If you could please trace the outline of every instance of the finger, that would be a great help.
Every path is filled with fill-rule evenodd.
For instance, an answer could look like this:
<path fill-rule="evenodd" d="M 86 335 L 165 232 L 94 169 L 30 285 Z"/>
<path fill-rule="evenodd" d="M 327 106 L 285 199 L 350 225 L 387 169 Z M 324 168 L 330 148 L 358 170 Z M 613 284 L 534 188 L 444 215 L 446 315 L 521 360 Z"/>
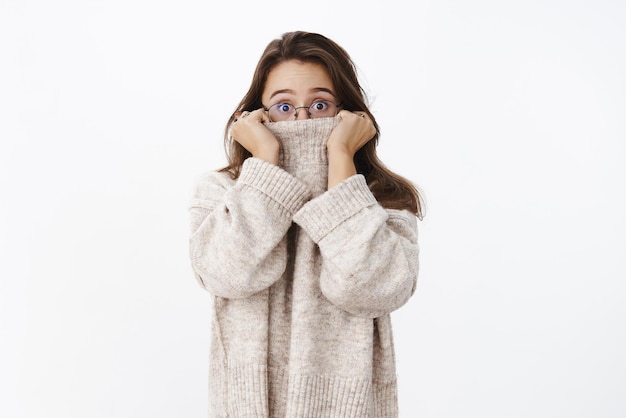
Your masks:
<path fill-rule="evenodd" d="M 264 108 L 260 108 L 253 111 L 238 111 L 233 114 L 233 123 L 234 123 L 241 119 L 245 118 L 263 123 L 267 123 L 271 122 Z"/>
<path fill-rule="evenodd" d="M 247 117 L 248 116 L 252 113 L 248 111 L 238 111 L 233 114 L 235 120 L 236 120 Z"/>
<path fill-rule="evenodd" d="M 256 109 L 255 114 L 257 111 L 261 122 L 263 123 L 267 123 L 271 122 L 267 113 L 263 108 L 261 108 L 257 110 Z"/>
<path fill-rule="evenodd" d="M 263 123 L 264 122 L 269 122 L 269 118 L 268 118 L 264 109 L 260 108 L 250 112 L 246 111 L 242 112 L 242 118 L 247 118 L 254 121 Z"/>
<path fill-rule="evenodd" d="M 363 118 L 367 118 L 367 114 L 365 112 L 361 111 L 354 111 L 342 110 L 337 114 L 341 117 L 349 117 L 352 115 L 359 116 L 357 117 Z"/>
<path fill-rule="evenodd" d="M 351 114 L 352 112 L 343 109 L 339 111 L 337 115 L 341 118 L 339 119 L 341 119 Z"/>

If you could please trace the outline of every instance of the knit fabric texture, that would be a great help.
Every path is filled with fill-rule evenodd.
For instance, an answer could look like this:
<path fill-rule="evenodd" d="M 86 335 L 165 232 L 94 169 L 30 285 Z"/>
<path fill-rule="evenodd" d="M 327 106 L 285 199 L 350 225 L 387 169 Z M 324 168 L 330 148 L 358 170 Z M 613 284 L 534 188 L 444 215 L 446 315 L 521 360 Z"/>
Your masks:
<path fill-rule="evenodd" d="M 270 123 L 266 125 L 281 143 L 280 166 L 252 157 L 245 160 L 238 179 L 233 180 L 224 173 L 210 171 L 199 177 L 190 205 L 190 255 L 193 272 L 199 282 L 212 296 L 212 308 L 209 383 L 209 409 L 211 418 L 394 418 L 398 416 L 396 369 L 390 313 L 404 305 L 414 293 L 418 274 L 417 217 L 408 211 L 384 209 L 375 199 L 362 175 L 357 174 L 327 190 L 328 168 L 326 142 L 339 117 Z"/>

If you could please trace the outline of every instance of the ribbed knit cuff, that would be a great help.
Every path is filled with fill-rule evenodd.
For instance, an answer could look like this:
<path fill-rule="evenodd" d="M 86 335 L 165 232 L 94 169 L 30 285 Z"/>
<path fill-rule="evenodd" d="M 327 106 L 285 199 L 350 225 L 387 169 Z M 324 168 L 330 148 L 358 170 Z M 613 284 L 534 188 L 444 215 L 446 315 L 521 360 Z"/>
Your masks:
<path fill-rule="evenodd" d="M 397 388 L 396 380 L 384 383 L 380 382 L 375 382 L 373 386 L 374 404 L 374 412 L 373 416 L 377 418 L 397 418 L 399 413 L 398 407 Z"/>
<path fill-rule="evenodd" d="M 310 191 L 306 185 L 296 178 L 279 167 L 263 160 L 252 157 L 244 161 L 236 187 L 249 186 L 254 188 L 265 194 L 293 214 L 310 198 Z"/>
<path fill-rule="evenodd" d="M 263 418 L 268 417 L 267 391 L 268 387 L 266 366 L 256 364 L 247 364 L 229 365 L 219 364 L 213 366 L 211 370 L 210 387 L 211 397 L 217 398 L 213 404 L 209 416 L 214 417 Z"/>
<path fill-rule="evenodd" d="M 350 177 L 319 196 L 306 203 L 294 216 L 293 220 L 304 229 L 314 242 L 318 242 L 338 225 L 362 209 L 377 203 L 366 182 L 364 176 L 359 174 Z"/>
<path fill-rule="evenodd" d="M 290 403 L 287 409 L 286 417 L 302 418 L 313 417 L 342 418 L 358 418 L 371 417 L 371 379 L 345 378 L 330 376 L 317 376 L 291 375 L 289 382 L 289 395 Z"/>

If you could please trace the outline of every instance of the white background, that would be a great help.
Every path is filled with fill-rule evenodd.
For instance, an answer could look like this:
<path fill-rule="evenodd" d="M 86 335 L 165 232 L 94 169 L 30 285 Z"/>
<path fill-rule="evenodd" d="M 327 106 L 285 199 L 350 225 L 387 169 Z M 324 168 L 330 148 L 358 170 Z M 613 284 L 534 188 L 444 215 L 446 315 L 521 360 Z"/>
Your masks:
<path fill-rule="evenodd" d="M 393 314 L 399 374 L 401 418 L 626 417 L 626 255 L 625 234 L 626 3 L 617 0 L 445 1 L 290 1 L 218 2 L 200 1 L 46 1 L 0 0 L 0 417 L 132 418 L 195 418 L 206 417 L 210 298 L 193 279 L 187 253 L 188 226 L 187 203 L 197 175 L 223 165 L 222 132 L 228 116 L 245 92 L 264 45 L 287 30 L 321 31 L 345 47 L 358 65 L 381 129 L 380 156 L 391 168 L 418 183 L 427 198 L 427 215 L 420 225 L 421 267 L 418 290 L 408 304 Z"/>

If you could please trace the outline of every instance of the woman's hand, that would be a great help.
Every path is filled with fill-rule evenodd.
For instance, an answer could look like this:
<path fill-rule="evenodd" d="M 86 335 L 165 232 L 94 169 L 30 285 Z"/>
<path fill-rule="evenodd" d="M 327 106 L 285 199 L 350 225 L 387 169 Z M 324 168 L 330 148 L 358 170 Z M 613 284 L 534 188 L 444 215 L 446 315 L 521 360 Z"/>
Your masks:
<path fill-rule="evenodd" d="M 327 142 L 327 147 L 329 163 L 328 189 L 351 176 L 356 174 L 356 168 L 353 161 L 355 153 L 364 145 L 376 135 L 376 128 L 365 112 L 352 112 L 343 110 L 338 113 L 340 121 L 333 130 Z"/>
<path fill-rule="evenodd" d="M 231 124 L 230 136 L 252 154 L 254 157 L 262 159 L 273 164 L 278 165 L 279 161 L 279 152 L 280 146 L 278 141 L 269 129 L 263 123 L 270 122 L 263 108 L 251 112 L 246 111 L 235 113 L 236 120 Z"/>
<path fill-rule="evenodd" d="M 337 126 L 333 130 L 327 142 L 327 148 L 329 152 L 344 152 L 353 155 L 377 133 L 374 125 L 365 112 L 352 112 L 345 110 L 341 110 L 338 114 L 340 120 Z"/>

